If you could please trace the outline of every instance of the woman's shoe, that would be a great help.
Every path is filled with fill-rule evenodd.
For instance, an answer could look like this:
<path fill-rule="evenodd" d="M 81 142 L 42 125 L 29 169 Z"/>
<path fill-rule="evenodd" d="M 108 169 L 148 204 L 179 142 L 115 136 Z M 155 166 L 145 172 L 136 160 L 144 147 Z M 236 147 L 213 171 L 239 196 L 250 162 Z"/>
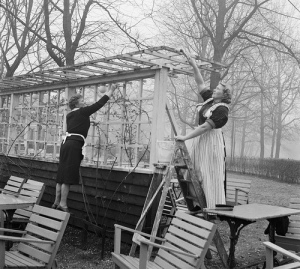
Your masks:
<path fill-rule="evenodd" d="M 51 208 L 54 209 L 58 209 L 56 208 L 60 205 L 58 204 L 54 204 L 56 203 L 52 204 Z"/>
<path fill-rule="evenodd" d="M 71 212 L 69 210 L 68 207 L 61 207 L 59 204 L 56 209 L 62 211 L 69 213 Z"/>

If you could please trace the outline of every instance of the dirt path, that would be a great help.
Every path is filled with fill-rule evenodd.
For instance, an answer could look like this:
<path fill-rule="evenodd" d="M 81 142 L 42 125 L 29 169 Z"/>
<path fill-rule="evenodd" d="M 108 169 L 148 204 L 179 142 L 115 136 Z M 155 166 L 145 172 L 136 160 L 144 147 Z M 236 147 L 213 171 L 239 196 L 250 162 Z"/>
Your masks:
<path fill-rule="evenodd" d="M 105 251 L 105 259 L 101 260 L 100 254 L 101 246 L 101 240 L 91 233 L 88 239 L 88 244 L 84 251 L 80 245 L 80 231 L 75 229 L 68 228 L 66 232 L 57 257 L 59 268 L 69 268 L 110 269 L 114 268 L 110 258 L 110 253 L 113 248 L 113 244 L 112 240 L 107 240 Z M 300 196 L 300 184 L 289 184 L 267 179 L 230 173 L 228 176 L 232 177 L 252 179 L 252 183 L 250 191 L 250 203 L 262 203 L 283 206 L 288 206 L 291 197 Z M 236 249 L 237 268 L 243 266 L 251 264 L 256 261 L 264 259 L 265 251 L 262 242 L 267 241 L 268 237 L 264 235 L 264 231 L 268 224 L 268 221 L 261 221 L 248 225 L 242 231 Z M 229 229 L 227 223 L 221 222 L 217 225 L 227 250 L 229 246 Z M 219 259 L 218 255 L 213 253 L 213 259 L 205 262 L 208 269 L 223 269 Z M 254 269 L 255 267 L 248 267 Z"/>

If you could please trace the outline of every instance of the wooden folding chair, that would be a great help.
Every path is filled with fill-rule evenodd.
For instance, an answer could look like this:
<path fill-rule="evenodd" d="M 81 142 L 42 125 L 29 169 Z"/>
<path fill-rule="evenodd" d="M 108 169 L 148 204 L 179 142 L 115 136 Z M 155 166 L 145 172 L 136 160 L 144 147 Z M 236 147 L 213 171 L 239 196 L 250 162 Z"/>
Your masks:
<path fill-rule="evenodd" d="M 139 234 L 150 238 L 151 236 L 147 234 L 124 227 L 115 224 L 115 232 L 114 251 L 112 254 L 112 259 L 116 265 L 122 268 L 133 269 L 137 268 L 142 269 L 150 268 L 161 269 L 166 269 L 179 268 L 183 269 L 188 268 L 205 268 L 204 263 L 204 259 L 209 246 L 216 230 L 216 225 L 212 223 L 180 211 L 177 211 L 164 238 L 152 238 L 162 243 L 160 244 L 154 243 L 146 239 L 140 239 L 140 257 L 138 258 L 125 255 L 120 253 L 121 237 L 121 231 L 124 230 Z M 150 246 L 160 248 L 153 261 L 148 261 L 148 247 Z"/>
<path fill-rule="evenodd" d="M 23 184 L 20 191 L 19 198 L 33 198 L 36 200 L 35 204 L 39 204 L 44 192 L 45 188 L 45 184 L 34 180 L 28 179 L 26 183 Z M 17 209 L 15 212 L 11 221 L 12 223 L 16 223 L 16 222 L 20 223 L 24 223 L 28 222 L 32 212 L 32 206 L 30 206 L 30 207 L 22 209 Z"/>
<path fill-rule="evenodd" d="M 0 190 L 2 193 L 13 194 L 18 194 L 20 192 L 21 188 L 25 181 L 25 179 L 23 178 L 18 177 L 14 176 L 10 176 L 10 177 L 3 189 L 1 187 Z"/>
<path fill-rule="evenodd" d="M 226 204 L 229 205 L 248 204 L 249 198 L 249 193 L 252 181 L 247 179 L 227 178 L 226 181 Z"/>
<path fill-rule="evenodd" d="M 24 237 L 16 237 L 0 235 L 0 240 L 16 242 L 20 242 L 17 247 L 17 250 L 11 251 L 5 251 L 5 268 L 57 268 L 55 257 L 69 219 L 70 215 L 69 213 L 44 207 L 37 205 L 33 207 L 29 221 L 24 231 L 13 231 L 18 233 L 22 233 Z M 1 231 L 7 232 L 11 232 L 12 230 L 0 228 Z"/>
<path fill-rule="evenodd" d="M 283 236 L 275 235 L 275 239 L 276 245 L 277 245 L 285 249 L 290 250 L 297 252 L 300 252 L 300 215 L 292 215 L 290 216 L 289 217 L 289 223 L 288 230 L 285 236 Z M 295 209 L 300 209 L 300 198 L 291 198 L 290 201 L 289 207 Z"/>
<path fill-rule="evenodd" d="M 288 257 L 295 261 L 295 262 L 282 265 L 278 266 L 276 266 L 276 269 L 289 269 L 300 268 L 300 257 L 293 253 L 270 242 L 264 242 L 264 244 L 266 247 L 266 269 L 270 269 L 274 268 L 274 251 L 278 253 L 280 253 L 287 257 Z"/>

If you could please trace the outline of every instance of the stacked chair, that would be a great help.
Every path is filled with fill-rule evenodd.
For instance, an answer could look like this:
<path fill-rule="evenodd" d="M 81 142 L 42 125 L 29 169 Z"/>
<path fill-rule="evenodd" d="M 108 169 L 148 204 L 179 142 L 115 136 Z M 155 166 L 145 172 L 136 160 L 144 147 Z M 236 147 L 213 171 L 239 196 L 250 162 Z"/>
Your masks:
<path fill-rule="evenodd" d="M 23 178 L 18 177 L 14 176 L 10 176 L 10 177 L 3 189 L 1 187 L 0 189 L 1 193 L 10 194 L 18 194 L 20 191 L 22 186 L 25 182 L 26 180 Z"/>
<path fill-rule="evenodd" d="M 5 251 L 5 268 L 46 268 L 51 269 L 57 268 L 57 264 L 55 260 L 55 257 L 68 222 L 70 215 L 69 213 L 56 210 L 44 207 L 35 204 L 32 209 L 30 217 L 24 231 L 13 231 L 21 234 L 22 234 L 22 237 L 17 237 L 0 235 L 0 241 L 20 242 L 18 245 L 16 250 L 12 251 Z M 1 227 L 0 231 L 7 232 L 11 232 L 12 231 Z"/>
<path fill-rule="evenodd" d="M 34 198 L 35 200 L 35 204 L 39 204 L 43 195 L 45 189 L 45 185 L 44 183 L 28 179 L 26 183 L 23 184 L 19 193 L 18 197 L 26 199 L 27 198 Z M 15 223 L 23 224 L 23 225 L 27 223 L 31 215 L 33 206 L 23 209 L 17 209 L 14 214 L 12 220 L 10 220 L 12 224 L 17 224 Z"/>

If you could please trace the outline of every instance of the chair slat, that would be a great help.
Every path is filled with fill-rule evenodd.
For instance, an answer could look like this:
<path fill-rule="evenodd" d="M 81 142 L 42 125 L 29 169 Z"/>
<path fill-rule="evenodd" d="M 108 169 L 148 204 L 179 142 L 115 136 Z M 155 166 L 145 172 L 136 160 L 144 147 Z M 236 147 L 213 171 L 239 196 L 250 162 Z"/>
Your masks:
<path fill-rule="evenodd" d="M 186 244 L 197 245 L 202 248 L 204 247 L 206 240 L 203 240 L 203 239 L 188 232 L 184 231 L 180 229 L 175 226 L 171 225 L 169 228 L 168 232 L 167 234 L 170 234 L 176 237 L 177 239 L 178 244 L 183 244 L 182 240 L 183 241 L 188 243 Z M 172 238 L 168 239 L 171 243 Z M 166 237 L 164 238 L 167 238 L 167 236 L 166 234 Z M 174 243 L 176 244 L 176 240 Z"/>
<path fill-rule="evenodd" d="M 167 262 L 170 266 L 171 264 L 171 268 L 174 268 L 175 265 L 182 269 L 184 268 L 188 268 L 192 269 L 195 268 L 196 262 L 198 260 L 191 258 L 190 257 L 190 262 L 193 264 L 190 264 L 180 259 L 174 254 L 172 252 L 172 254 L 162 249 L 160 249 L 156 259 L 155 258 L 155 263 L 162 266 L 159 262 L 160 260 L 157 259 L 159 256 L 162 260 L 163 258 L 166 264 Z"/>
<path fill-rule="evenodd" d="M 20 219 L 20 218 L 29 220 L 30 216 L 31 216 L 32 212 L 31 210 L 20 209 L 16 210 L 16 211 L 13 216 L 15 222 L 15 219 Z"/>
<path fill-rule="evenodd" d="M 41 249 L 49 253 L 53 252 L 54 244 L 41 244 L 33 242 L 30 243 L 30 244 L 39 248 L 40 249 Z M 41 238 L 33 236 L 28 234 L 27 234 L 23 237 L 25 238 L 34 239 L 39 239 Z M 53 243 L 55 243 L 54 241 Z"/>
<path fill-rule="evenodd" d="M 199 244 L 197 245 L 191 244 L 191 243 L 178 238 L 178 237 L 170 233 L 167 233 L 165 237 L 165 239 L 168 241 L 164 244 L 167 246 L 169 246 L 175 248 L 186 250 L 189 252 L 194 254 L 199 253 L 203 250 L 204 246 L 205 245 L 203 240 L 199 240 Z M 177 247 L 178 246 L 180 247 Z"/>
<path fill-rule="evenodd" d="M 10 186 L 5 186 L 4 189 L 5 190 L 16 193 L 18 193 L 19 189 L 18 187 Z"/>
<path fill-rule="evenodd" d="M 204 229 L 211 230 L 214 226 L 215 225 L 211 222 L 206 221 L 203 219 L 187 214 L 183 212 L 176 212 L 175 217 L 176 215 L 176 219 L 180 219 L 186 221 L 187 221 L 196 226 L 199 227 L 206 228 Z"/>
<path fill-rule="evenodd" d="M 21 197 L 26 197 L 24 198 L 29 197 L 35 198 L 39 197 L 40 193 L 36 191 L 29 190 L 23 189 L 21 189 L 20 194 Z"/>
<path fill-rule="evenodd" d="M 54 230 L 59 231 L 61 229 L 62 225 L 62 223 L 61 222 L 54 219 L 50 219 L 40 215 L 32 214 L 31 218 L 30 216 L 30 221 L 46 227 L 51 228 L 51 230 Z"/>
<path fill-rule="evenodd" d="M 51 256 L 50 254 L 43 251 L 39 250 L 38 249 L 31 246 L 29 244 L 19 243 L 18 247 L 18 251 L 25 254 L 29 255 L 29 256 L 34 258 L 45 263 L 48 263 Z"/>
<path fill-rule="evenodd" d="M 171 225 L 170 226 L 171 229 L 171 226 L 176 226 L 181 228 L 187 230 L 196 235 L 201 236 L 201 238 L 203 238 L 207 239 L 209 235 L 209 231 L 199 227 L 196 227 L 190 224 L 191 223 L 184 222 L 176 218 L 175 218 Z"/>
<path fill-rule="evenodd" d="M 177 268 L 173 266 L 169 263 L 160 257 L 158 255 L 153 262 L 162 268 L 167 269 L 172 269 Z M 184 269 L 186 268 L 181 268 Z"/>
<path fill-rule="evenodd" d="M 64 220 L 65 218 L 66 213 L 62 211 L 40 206 L 39 205 L 35 205 L 32 211 L 34 213 L 43 216 L 51 216 L 51 218 L 59 220 Z"/>
<path fill-rule="evenodd" d="M 5 264 L 7 264 L 7 259 L 11 262 L 20 266 L 21 265 L 25 265 L 33 267 L 39 267 L 44 266 L 44 263 L 39 262 L 18 252 L 16 251 L 5 252 Z"/>
<path fill-rule="evenodd" d="M 25 229 L 26 232 L 32 233 L 32 234 L 41 236 L 48 240 L 56 241 L 58 234 L 57 232 L 54 232 L 37 226 L 29 222 Z"/>
<path fill-rule="evenodd" d="M 174 253 L 172 254 L 178 257 L 186 262 L 190 264 L 192 264 L 197 260 L 193 258 L 179 253 Z M 164 245 L 164 246 L 179 250 L 188 252 L 192 254 L 194 254 L 194 252 L 193 251 L 189 252 L 185 247 L 181 248 L 178 248 L 178 247 L 174 245 L 169 243 L 170 242 L 166 242 Z M 163 256 L 162 252 L 163 253 L 164 253 L 162 249 L 160 249 L 157 255 L 159 256 Z M 200 252 L 199 252 L 199 248 L 198 251 L 196 253 L 200 253 L 203 249 L 200 250 Z"/>

